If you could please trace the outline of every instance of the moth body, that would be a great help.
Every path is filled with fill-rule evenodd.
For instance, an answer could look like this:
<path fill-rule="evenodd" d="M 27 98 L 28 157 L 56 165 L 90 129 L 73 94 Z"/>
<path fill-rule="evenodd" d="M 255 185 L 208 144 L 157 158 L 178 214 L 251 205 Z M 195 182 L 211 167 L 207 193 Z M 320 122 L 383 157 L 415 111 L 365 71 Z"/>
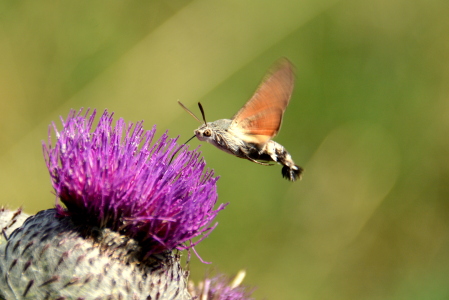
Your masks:
<path fill-rule="evenodd" d="M 251 137 L 245 138 L 245 136 L 233 134 L 232 130 L 228 130 L 233 121 L 229 119 L 222 119 L 204 124 L 194 131 L 195 135 L 200 141 L 204 141 L 213 145 L 223 151 L 243 159 L 247 159 L 256 163 L 267 165 L 263 162 L 269 162 L 271 161 L 279 163 L 283 165 L 282 173 L 283 177 L 291 181 L 294 181 L 301 177 L 303 169 L 295 164 L 289 152 L 280 144 L 272 140 L 268 140 L 265 144 L 259 144 L 251 142 L 247 142 L 244 140 L 251 140 Z"/>
<path fill-rule="evenodd" d="M 291 181 L 295 181 L 299 178 L 300 180 L 303 170 L 302 168 L 295 164 L 291 156 L 287 150 L 280 144 L 274 141 L 269 140 L 264 146 L 257 157 L 250 156 L 256 160 L 265 160 L 270 161 L 266 157 L 267 155 L 274 161 L 279 163 L 283 165 L 282 172 L 283 177 Z"/>
<path fill-rule="evenodd" d="M 244 157 L 245 149 L 247 146 L 243 140 L 237 138 L 227 131 L 229 127 L 233 120 L 225 119 L 221 119 L 216 121 L 207 123 L 201 126 L 194 131 L 195 135 L 200 141 L 204 141 L 209 143 L 213 145 L 219 149 L 230 154 L 240 157 Z"/>

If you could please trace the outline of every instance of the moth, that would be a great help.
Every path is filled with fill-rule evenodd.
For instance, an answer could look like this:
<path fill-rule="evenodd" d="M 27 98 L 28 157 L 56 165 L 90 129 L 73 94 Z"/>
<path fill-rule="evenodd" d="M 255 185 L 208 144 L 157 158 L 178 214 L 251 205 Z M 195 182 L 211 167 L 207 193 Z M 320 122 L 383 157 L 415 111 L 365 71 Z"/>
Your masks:
<path fill-rule="evenodd" d="M 272 165 L 267 162 L 275 162 L 283 165 L 282 172 L 283 177 L 291 181 L 295 181 L 301 178 L 303 169 L 295 164 L 289 152 L 280 144 L 272 140 L 280 130 L 284 112 L 289 104 L 294 84 L 294 76 L 293 65 L 286 59 L 280 59 L 270 70 L 249 101 L 230 119 L 222 119 L 212 122 L 206 122 L 203 106 L 198 103 L 203 118 L 204 124 L 195 130 L 192 138 L 196 137 L 201 141 L 206 141 L 221 150 L 233 155 L 261 165 Z M 188 108 L 178 101 L 183 108 L 198 121 L 202 123 Z"/>

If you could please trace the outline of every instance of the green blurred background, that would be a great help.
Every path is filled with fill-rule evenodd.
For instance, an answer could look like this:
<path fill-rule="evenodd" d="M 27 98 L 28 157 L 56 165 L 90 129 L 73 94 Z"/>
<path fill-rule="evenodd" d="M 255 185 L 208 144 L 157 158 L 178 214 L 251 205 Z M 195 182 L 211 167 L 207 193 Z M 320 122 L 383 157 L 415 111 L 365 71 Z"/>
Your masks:
<path fill-rule="evenodd" d="M 363 0 L 359 1 L 315 0 L 291 1 L 2 1 L 0 5 L 0 177 L 1 202 L 12 208 L 22 205 L 29 214 L 52 207 L 55 201 L 41 150 L 41 140 L 46 139 L 48 123 L 68 114 L 70 108 L 89 107 L 114 111 L 116 116 L 134 122 L 144 119 L 146 129 L 157 123 L 159 134 L 168 129 L 171 136 L 180 135 L 184 142 L 199 124 L 177 105 L 178 99 L 198 114 L 196 102 L 202 101 L 209 121 L 231 117 L 249 98 L 272 63 L 285 55 L 296 65 L 297 74 L 295 90 L 280 133 L 275 139 L 287 148 L 297 163 L 306 169 L 303 180 L 292 184 L 281 177 L 281 167 L 264 167 L 231 156 L 207 144 L 201 147 L 209 166 L 219 175 L 219 201 L 231 203 L 218 217 L 219 227 L 196 248 L 204 260 L 213 262 L 212 268 L 231 275 L 243 268 L 247 270 L 246 284 L 258 287 L 254 295 L 257 299 L 449 299 L 449 1 Z M 193 256 L 190 266 L 193 280 L 199 280 L 211 266 L 202 264 Z M 196 147 L 200 141 L 193 140 L 190 147 Z"/>

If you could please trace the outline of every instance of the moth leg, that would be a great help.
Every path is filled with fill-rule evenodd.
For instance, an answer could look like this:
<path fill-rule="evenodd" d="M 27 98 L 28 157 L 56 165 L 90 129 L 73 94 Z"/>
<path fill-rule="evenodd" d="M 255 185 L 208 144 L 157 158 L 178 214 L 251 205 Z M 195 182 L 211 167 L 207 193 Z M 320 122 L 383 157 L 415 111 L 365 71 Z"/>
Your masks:
<path fill-rule="evenodd" d="M 275 164 L 264 163 L 251 158 L 251 157 L 245 155 L 245 158 L 255 163 L 266 166 L 272 166 Z"/>

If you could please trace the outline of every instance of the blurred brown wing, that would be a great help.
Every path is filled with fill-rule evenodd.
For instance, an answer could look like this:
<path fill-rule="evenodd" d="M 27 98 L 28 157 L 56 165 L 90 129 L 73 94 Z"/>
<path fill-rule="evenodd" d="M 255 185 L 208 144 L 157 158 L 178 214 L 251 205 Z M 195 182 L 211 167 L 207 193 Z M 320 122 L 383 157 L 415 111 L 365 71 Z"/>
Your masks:
<path fill-rule="evenodd" d="M 282 122 L 283 114 L 290 100 L 294 84 L 294 77 L 293 66 L 289 60 L 285 59 L 281 59 L 273 67 L 256 91 L 250 100 L 236 113 L 228 130 L 240 137 L 246 141 L 258 144 L 264 144 L 278 133 Z"/>

